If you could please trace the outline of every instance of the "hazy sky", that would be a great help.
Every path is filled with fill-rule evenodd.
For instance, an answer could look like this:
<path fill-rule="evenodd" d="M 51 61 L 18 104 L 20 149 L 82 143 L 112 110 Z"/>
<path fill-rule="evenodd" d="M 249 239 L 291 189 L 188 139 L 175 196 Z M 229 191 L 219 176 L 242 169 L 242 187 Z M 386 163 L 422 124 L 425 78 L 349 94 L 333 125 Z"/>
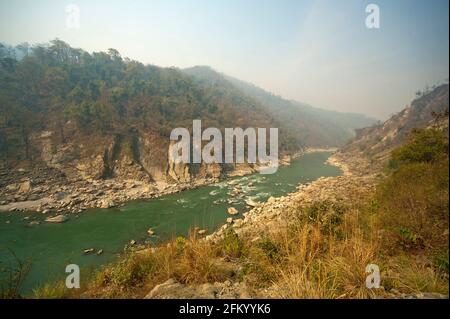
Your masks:
<path fill-rule="evenodd" d="M 217 70 L 255 84 L 276 94 L 324 108 L 362 113 L 382 118 L 401 109 L 410 102 L 416 90 L 448 79 L 449 59 L 449 33 L 448 0 L 335 0 L 331 1 L 271 0 L 194 0 L 72 1 L 0 0 L 0 41 L 14 45 L 26 41 L 30 43 L 42 43 L 58 37 L 72 46 L 94 51 L 116 48 L 125 56 L 147 63 L 163 66 L 187 67 L 197 65 L 209 65 Z M 366 14 L 365 9 L 370 2 L 379 5 L 381 12 L 381 29 L 367 29 L 365 25 Z M 66 5 L 74 3 L 80 8 L 80 29 L 66 27 Z"/>

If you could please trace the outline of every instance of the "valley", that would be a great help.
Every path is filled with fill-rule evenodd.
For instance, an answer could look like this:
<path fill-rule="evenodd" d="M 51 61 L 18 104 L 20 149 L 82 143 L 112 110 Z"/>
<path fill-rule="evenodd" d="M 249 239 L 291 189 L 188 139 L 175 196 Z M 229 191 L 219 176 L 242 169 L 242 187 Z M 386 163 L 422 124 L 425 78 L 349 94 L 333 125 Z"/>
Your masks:
<path fill-rule="evenodd" d="M 418 94 L 411 104 L 382 123 L 363 115 L 330 111 L 282 98 L 243 81 L 202 66 L 184 69 L 156 67 L 125 58 L 116 50 L 89 53 L 57 39 L 46 44 L 35 45 L 18 57 L 14 53 L 17 48 L 0 47 L 0 255 L 1 268 L 0 285 L 2 297 L 69 298 L 448 298 L 448 84 L 441 84 Z M 198 119 L 224 137 L 228 128 L 277 128 L 279 132 L 278 158 L 280 166 L 275 174 L 258 174 L 264 163 L 256 161 L 209 163 L 197 161 L 189 145 L 189 160 L 181 164 L 169 156 L 173 128 L 183 128 L 186 136 L 196 135 L 193 124 Z M 64 286 L 65 266 L 71 262 L 81 266 L 83 281 L 80 289 L 72 290 Z M 374 290 L 365 285 L 366 267 L 371 264 L 381 265 L 382 286 Z"/>
<path fill-rule="evenodd" d="M 32 268 L 24 286 L 24 291 L 29 293 L 40 284 L 44 284 L 59 277 L 63 278 L 66 264 L 75 263 L 81 266 L 87 273 L 89 268 L 95 269 L 103 264 L 116 260 L 126 246 L 133 240 L 135 247 L 158 244 L 177 236 L 186 236 L 195 228 L 206 231 L 207 237 L 222 225 L 227 225 L 226 219 L 231 218 L 236 226 L 242 219 L 242 215 L 248 208 L 248 202 L 258 205 L 272 197 L 278 197 L 294 191 L 299 184 L 307 184 L 323 176 L 334 176 L 340 173 L 336 167 L 324 164 L 331 152 L 317 152 L 306 154 L 292 161 L 290 165 L 280 167 L 276 174 L 265 175 L 255 174 L 238 177 L 170 195 L 161 195 L 153 199 L 130 201 L 109 209 L 90 209 L 82 213 L 67 214 L 69 220 L 61 224 L 46 223 L 44 219 L 56 213 L 10 212 L 0 213 L 0 239 L 2 252 L 1 263 L 14 262 L 13 256 L 8 252 L 8 248 L 22 261 L 30 260 Z M 238 214 L 233 216 L 227 213 L 228 207 L 236 207 Z M 83 250 L 94 248 L 91 254 L 85 255 Z M 95 255 L 101 249 L 103 254 Z M 150 228 L 153 235 L 147 234 Z"/>

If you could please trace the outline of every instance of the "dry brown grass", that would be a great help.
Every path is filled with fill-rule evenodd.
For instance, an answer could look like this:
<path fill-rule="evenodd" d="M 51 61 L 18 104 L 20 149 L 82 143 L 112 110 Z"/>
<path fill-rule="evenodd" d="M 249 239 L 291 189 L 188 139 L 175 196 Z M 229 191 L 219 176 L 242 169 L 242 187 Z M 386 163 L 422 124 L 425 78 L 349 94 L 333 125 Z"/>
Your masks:
<path fill-rule="evenodd" d="M 366 298 L 374 296 L 373 292 L 365 287 L 366 274 L 365 269 L 368 264 L 376 262 L 377 243 L 370 238 L 370 234 L 366 234 L 358 225 L 359 214 L 344 214 L 340 217 L 332 216 L 324 216 L 320 213 L 315 215 L 317 219 L 301 218 L 278 233 L 270 235 L 266 240 L 278 249 L 279 258 L 268 264 L 267 259 L 254 268 L 261 273 L 269 272 L 273 275 L 267 283 L 270 287 L 268 297 L 285 298 Z M 332 203 L 321 203 L 319 207 L 329 214 L 341 214 L 341 208 Z M 330 219 L 334 220 L 334 226 L 329 224 Z M 300 215 L 311 213 L 300 211 Z M 262 259 L 252 261 L 257 262 Z M 261 271 L 266 267 L 266 271 Z"/>

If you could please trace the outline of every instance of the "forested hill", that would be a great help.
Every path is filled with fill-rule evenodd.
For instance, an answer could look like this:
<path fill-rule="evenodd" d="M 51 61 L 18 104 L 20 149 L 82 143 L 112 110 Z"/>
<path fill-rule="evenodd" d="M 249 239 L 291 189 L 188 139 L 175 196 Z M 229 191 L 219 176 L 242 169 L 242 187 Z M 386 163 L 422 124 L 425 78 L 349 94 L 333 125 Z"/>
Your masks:
<path fill-rule="evenodd" d="M 324 111 L 302 106 L 274 97 L 270 100 L 267 93 L 257 94 L 237 80 L 212 72 L 220 81 L 200 81 L 198 68 L 183 70 L 147 65 L 122 57 L 116 49 L 91 53 L 72 47 L 60 40 L 54 40 L 47 44 L 30 46 L 26 44 L 15 47 L 0 45 L 0 158 L 9 165 L 16 164 L 24 160 L 31 163 L 42 160 L 56 162 L 64 166 L 66 161 L 81 159 L 103 154 L 106 162 L 120 158 L 123 152 L 142 164 L 144 160 L 140 157 L 144 146 L 154 151 L 145 161 L 156 161 L 163 165 L 166 161 L 169 134 L 174 127 L 191 127 L 193 119 L 201 119 L 204 126 L 224 127 L 278 127 L 280 131 L 280 152 L 294 152 L 306 147 L 321 147 L 342 145 L 350 136 L 355 127 L 367 125 L 367 118 Z M 63 155 L 56 154 L 64 148 Z M 360 119 L 361 123 L 354 125 Z"/>
<path fill-rule="evenodd" d="M 17 59 L 6 47 L 0 48 L 0 145 L 3 155 L 8 154 L 17 157 L 23 156 L 30 157 L 31 147 L 28 142 L 33 133 L 46 130 L 54 133 L 56 142 L 63 143 L 78 137 L 97 135 L 131 134 L 130 132 L 148 132 L 167 140 L 171 130 L 176 127 L 192 127 L 192 119 L 202 119 L 204 125 L 219 127 L 253 126 L 266 127 L 274 127 L 273 121 L 268 113 L 264 111 L 256 101 L 236 90 L 221 90 L 200 86 L 190 77 L 175 69 L 147 65 L 124 58 L 115 49 L 90 54 L 80 49 L 76 49 L 59 40 L 55 40 L 47 45 L 15 48 L 22 51 L 21 59 Z"/>
<path fill-rule="evenodd" d="M 295 101 L 287 100 L 266 91 L 254 85 L 240 80 L 224 74 L 219 73 L 207 66 L 198 66 L 186 69 L 182 71 L 195 77 L 201 84 L 221 87 L 232 86 L 238 89 L 247 95 L 256 99 L 275 121 L 282 124 L 289 134 L 295 139 L 300 139 L 305 146 L 341 146 L 354 136 L 355 130 L 375 124 L 377 120 L 360 114 L 346 113 L 331 111 L 313 107 L 306 104 Z"/>

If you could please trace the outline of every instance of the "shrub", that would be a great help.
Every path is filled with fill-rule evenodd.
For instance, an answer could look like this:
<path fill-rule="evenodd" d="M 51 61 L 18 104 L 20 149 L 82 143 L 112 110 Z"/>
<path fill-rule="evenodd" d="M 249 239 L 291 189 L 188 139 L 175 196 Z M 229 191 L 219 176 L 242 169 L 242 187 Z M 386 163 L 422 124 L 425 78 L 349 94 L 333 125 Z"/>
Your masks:
<path fill-rule="evenodd" d="M 97 280 L 101 285 L 110 287 L 114 290 L 121 292 L 142 286 L 149 274 L 156 268 L 153 256 L 149 254 L 128 253 L 127 255 L 122 257 L 116 264 L 105 267 L 98 275 Z"/>
<path fill-rule="evenodd" d="M 321 230 L 328 234 L 333 234 L 338 233 L 338 228 L 342 222 L 342 217 L 345 211 L 345 208 L 339 204 L 335 202 L 327 201 L 321 201 L 313 204 L 307 208 L 305 213 L 300 216 L 301 221 L 306 222 L 312 223 L 316 223 L 320 226 Z"/>
<path fill-rule="evenodd" d="M 270 260 L 275 261 L 279 261 L 281 256 L 280 257 L 280 253 L 278 245 L 274 242 L 268 238 L 266 238 L 259 242 L 258 242 L 257 246 L 261 249 Z"/>
<path fill-rule="evenodd" d="M 427 163 L 436 161 L 446 157 L 448 157 L 448 148 L 449 146 L 448 141 L 443 132 L 435 129 L 422 129 L 413 131 L 407 144 L 393 151 L 390 166 L 394 167 L 400 164 L 413 163 Z"/>
<path fill-rule="evenodd" d="M 225 256 L 232 258 L 238 258 L 244 255 L 244 244 L 243 242 L 232 228 L 228 228 L 224 235 L 224 237 L 222 241 L 221 242 L 222 249 Z"/>

